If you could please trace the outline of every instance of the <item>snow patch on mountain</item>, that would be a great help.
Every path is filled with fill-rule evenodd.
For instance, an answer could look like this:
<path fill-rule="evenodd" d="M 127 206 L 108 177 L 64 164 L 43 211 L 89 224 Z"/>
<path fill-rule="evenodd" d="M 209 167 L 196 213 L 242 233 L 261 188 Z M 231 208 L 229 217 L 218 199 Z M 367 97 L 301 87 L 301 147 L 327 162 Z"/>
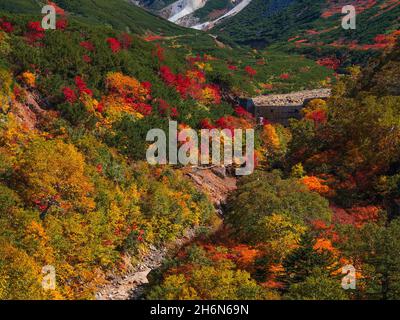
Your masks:
<path fill-rule="evenodd" d="M 196 11 L 204 7 L 208 2 L 213 0 L 178 0 L 158 11 L 157 14 L 169 20 L 170 21 L 183 26 L 201 30 L 209 29 L 216 25 L 224 19 L 235 15 L 245 8 L 252 0 L 232 0 L 231 3 L 236 5 L 232 9 L 226 8 L 225 9 L 225 14 L 222 9 L 221 16 L 210 21 L 201 21 L 196 15 Z"/>
<path fill-rule="evenodd" d="M 198 25 L 192 26 L 192 28 L 200 30 L 205 30 L 210 29 L 220 22 L 224 19 L 235 15 L 244 9 L 251 1 L 252 0 L 242 0 L 240 3 L 225 14 L 218 18 L 212 21 L 208 21 Z"/>
<path fill-rule="evenodd" d="M 169 15 L 168 20 L 172 22 L 176 22 L 180 19 L 190 14 L 203 7 L 207 2 L 207 0 L 179 0 L 162 10 L 165 11 L 170 11 Z"/>

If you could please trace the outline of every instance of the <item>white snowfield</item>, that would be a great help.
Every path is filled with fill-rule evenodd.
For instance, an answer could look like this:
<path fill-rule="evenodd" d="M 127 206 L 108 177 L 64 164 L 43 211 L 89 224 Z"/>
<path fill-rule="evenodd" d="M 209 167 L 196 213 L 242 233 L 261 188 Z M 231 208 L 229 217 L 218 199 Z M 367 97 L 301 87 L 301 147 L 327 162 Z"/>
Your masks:
<path fill-rule="evenodd" d="M 169 21 L 174 22 L 178 21 L 181 18 L 187 15 L 192 13 L 197 10 L 203 7 L 207 2 L 207 0 L 179 0 L 171 4 L 171 15 L 168 19 Z"/>
<path fill-rule="evenodd" d="M 169 10 L 169 16 L 168 20 L 172 22 L 180 24 L 179 20 L 186 16 L 193 14 L 197 10 L 205 6 L 207 2 L 212 0 L 178 0 L 162 10 Z M 192 28 L 196 29 L 201 30 L 209 29 L 217 24 L 227 17 L 234 16 L 245 8 L 252 0 L 242 0 L 239 4 L 234 7 L 229 11 L 220 17 L 212 21 L 208 21 L 203 23 L 192 26 Z M 231 2 L 239 2 L 237 0 Z"/>
<path fill-rule="evenodd" d="M 212 21 L 207 22 L 193 26 L 191 27 L 199 30 L 203 30 L 208 29 L 214 26 L 220 22 L 224 19 L 235 15 L 244 9 L 251 1 L 252 0 L 242 0 L 239 4 L 222 16 Z"/>

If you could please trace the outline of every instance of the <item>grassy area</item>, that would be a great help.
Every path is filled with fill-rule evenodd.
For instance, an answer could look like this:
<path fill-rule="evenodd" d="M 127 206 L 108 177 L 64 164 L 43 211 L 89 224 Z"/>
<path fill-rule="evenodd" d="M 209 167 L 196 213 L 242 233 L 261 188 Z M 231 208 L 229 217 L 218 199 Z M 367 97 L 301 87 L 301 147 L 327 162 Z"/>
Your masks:
<path fill-rule="evenodd" d="M 324 79 L 332 77 L 333 71 L 320 66 L 313 61 L 300 56 L 286 54 L 279 48 L 267 51 L 249 50 L 232 42 L 220 43 L 207 33 L 177 26 L 123 0 L 97 0 L 93 1 L 85 0 L 56 0 L 55 2 L 62 8 L 71 13 L 69 20 L 73 23 L 77 22 L 77 31 L 83 25 L 91 28 L 97 24 L 99 33 L 109 33 L 115 31 L 128 31 L 142 35 L 147 32 L 165 36 L 160 40 L 150 42 L 144 58 L 144 48 L 140 47 L 136 54 L 147 60 L 153 59 L 150 48 L 157 43 L 167 50 L 166 54 L 170 59 L 170 66 L 177 71 L 182 71 L 187 67 L 186 60 L 187 56 L 206 55 L 213 57 L 208 63 L 211 69 L 206 73 L 209 80 L 219 83 L 241 95 L 248 96 L 262 93 L 283 92 L 320 87 Z M 34 14 L 36 20 L 41 17 L 40 9 L 42 2 L 33 0 L 20 0 L 10 3 L 0 3 L 0 10 L 11 12 L 23 12 L 27 14 Z M 250 76 L 245 70 L 247 66 L 255 70 L 255 74 Z M 209 8 L 219 6 L 219 2 L 210 2 Z M 143 68 L 138 65 L 134 72 L 137 73 Z M 282 74 L 288 74 L 287 78 L 281 78 Z M 149 74 L 149 70 L 143 73 Z M 234 66 L 234 70 L 229 68 Z"/>
<path fill-rule="evenodd" d="M 214 10 L 229 9 L 233 8 L 234 6 L 230 0 L 215 0 L 207 2 L 205 6 L 196 11 L 195 11 L 194 15 L 199 18 L 202 21 L 206 19 L 210 13 L 212 13 Z"/>
<path fill-rule="evenodd" d="M 147 8 L 151 10 L 155 10 L 156 11 L 162 9 L 176 1 L 174 0 L 142 0 L 141 2 L 140 0 L 141 6 L 145 6 Z"/>
<path fill-rule="evenodd" d="M 321 6 L 324 0 L 311 0 L 289 1 L 284 1 L 284 4 L 277 7 L 278 1 L 274 0 L 253 0 L 248 6 L 235 16 L 216 26 L 213 30 L 213 32 L 227 36 L 242 44 L 248 44 L 257 47 L 263 47 L 277 41 L 286 40 L 301 27 L 306 26 L 309 22 L 318 18 Z"/>
<path fill-rule="evenodd" d="M 372 5 L 366 1 L 359 1 L 354 4 L 357 14 L 356 30 L 346 30 L 341 27 L 341 7 L 333 2 L 325 0 L 253 0 L 245 9 L 235 16 L 223 22 L 215 27 L 212 32 L 223 39 L 228 39 L 242 45 L 248 45 L 255 48 L 268 48 L 272 47 L 289 52 L 296 52 L 314 57 L 333 55 L 345 61 L 345 65 L 365 63 L 374 52 L 365 48 L 364 44 L 374 44 L 376 36 L 380 34 L 388 34 L 400 28 L 400 23 L 398 19 L 400 12 L 400 5 L 395 6 L 389 0 L 379 0 Z"/>
<path fill-rule="evenodd" d="M 252 95 L 266 93 L 283 93 L 299 90 L 317 88 L 329 84 L 329 81 L 334 81 L 333 70 L 328 69 L 319 65 L 314 61 L 301 55 L 288 54 L 279 49 L 267 50 L 249 50 L 246 48 L 237 46 L 233 48 L 226 46 L 223 48 L 219 47 L 211 36 L 203 37 L 197 37 L 195 42 L 193 36 L 188 35 L 171 39 L 166 39 L 158 42 L 163 46 L 172 48 L 182 56 L 193 56 L 206 54 L 214 57 L 208 63 L 213 71 L 207 73 L 211 80 L 225 84 L 230 88 L 235 88 L 242 95 Z M 245 69 L 249 66 L 257 72 L 254 76 L 249 76 Z M 328 82 L 324 82 L 327 78 L 329 78 Z M 284 74 L 288 75 L 287 79 Z"/>
<path fill-rule="evenodd" d="M 198 33 L 197 31 L 180 27 L 123 0 L 97 0 L 93 1 L 87 0 L 54 0 L 58 5 L 69 12 L 74 16 L 79 18 L 83 18 L 86 22 L 108 26 L 124 31 L 129 30 L 134 33 L 143 33 L 147 31 L 168 35 L 185 34 L 194 34 Z M 15 13 L 25 13 L 41 15 L 41 8 L 44 4 L 44 1 L 28 0 L 17 0 L 15 1 L 4 1 L 0 2 L 0 11 Z"/>

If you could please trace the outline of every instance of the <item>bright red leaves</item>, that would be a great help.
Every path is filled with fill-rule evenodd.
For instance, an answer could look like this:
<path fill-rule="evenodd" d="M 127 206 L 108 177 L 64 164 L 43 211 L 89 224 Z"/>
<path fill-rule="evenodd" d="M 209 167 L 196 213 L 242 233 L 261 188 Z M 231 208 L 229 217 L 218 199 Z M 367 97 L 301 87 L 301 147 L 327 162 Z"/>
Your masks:
<path fill-rule="evenodd" d="M 28 26 L 28 31 L 25 36 L 26 36 L 27 42 L 32 45 L 37 43 L 37 42 L 45 37 L 44 29 L 41 27 L 41 23 L 38 21 L 34 21 L 36 22 L 29 22 L 27 28 Z"/>
<path fill-rule="evenodd" d="M 94 51 L 95 49 L 94 45 L 91 42 L 87 41 L 82 41 L 80 44 L 80 46 L 84 48 L 89 51 Z"/>
<path fill-rule="evenodd" d="M 3 21 L 3 19 L 0 19 L 0 30 L 5 31 L 3 32 L 9 33 L 13 32 L 14 28 L 12 24 L 11 23 L 7 21 Z"/>
<path fill-rule="evenodd" d="M 76 102 L 79 96 L 81 96 L 85 94 L 89 96 L 93 95 L 92 90 L 88 89 L 86 84 L 80 76 L 76 76 L 75 79 L 76 90 L 74 90 L 69 87 L 64 87 L 63 89 L 63 93 L 66 101 L 72 104 Z"/>
<path fill-rule="evenodd" d="M 185 75 L 179 74 L 174 74 L 168 66 L 160 66 L 160 73 L 162 78 L 167 85 L 173 86 L 183 99 L 190 97 L 200 102 L 207 104 L 211 103 L 216 104 L 220 104 L 221 100 L 221 95 L 218 86 L 210 84 L 205 84 L 206 79 L 204 73 L 198 70 L 188 70 Z"/>
<path fill-rule="evenodd" d="M 290 74 L 288 73 L 284 73 L 280 75 L 280 79 L 285 80 L 289 79 L 290 78 Z"/>
<path fill-rule="evenodd" d="M 86 94 L 90 96 L 94 95 L 93 94 L 93 92 L 89 89 L 88 89 L 86 84 L 80 76 L 76 76 L 75 79 L 75 84 L 78 89 L 79 93 L 79 95 Z"/>
<path fill-rule="evenodd" d="M 71 104 L 75 103 L 77 99 L 77 95 L 75 93 L 71 88 L 67 87 L 66 86 L 63 90 L 63 95 L 64 93 L 65 100 Z"/>
<path fill-rule="evenodd" d="M 111 38 L 111 37 L 106 40 L 108 44 L 110 49 L 111 49 L 113 53 L 116 53 L 120 51 L 122 47 L 121 43 L 115 38 Z"/>
<path fill-rule="evenodd" d="M 334 57 L 326 57 L 328 58 L 324 58 L 317 60 L 317 63 L 322 66 L 324 66 L 330 69 L 337 70 L 339 67 L 341 63 L 340 60 Z"/>
<path fill-rule="evenodd" d="M 257 74 L 257 71 L 251 67 L 250 66 L 246 66 L 244 69 L 247 74 L 252 78 Z"/>

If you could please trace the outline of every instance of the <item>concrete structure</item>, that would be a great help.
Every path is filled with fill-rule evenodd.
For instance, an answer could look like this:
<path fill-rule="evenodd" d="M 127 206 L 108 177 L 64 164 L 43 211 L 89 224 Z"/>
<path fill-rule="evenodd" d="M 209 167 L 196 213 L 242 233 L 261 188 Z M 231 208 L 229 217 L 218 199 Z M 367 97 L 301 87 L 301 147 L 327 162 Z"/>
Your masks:
<path fill-rule="evenodd" d="M 331 89 L 316 89 L 314 90 L 310 90 L 295 92 L 287 94 L 267 95 L 260 96 L 250 99 L 241 100 L 241 105 L 243 106 L 257 118 L 262 117 L 274 123 L 278 123 L 287 126 L 290 118 L 301 119 L 301 111 L 310 100 L 317 99 L 323 99 L 325 100 L 329 98 L 331 94 Z"/>

